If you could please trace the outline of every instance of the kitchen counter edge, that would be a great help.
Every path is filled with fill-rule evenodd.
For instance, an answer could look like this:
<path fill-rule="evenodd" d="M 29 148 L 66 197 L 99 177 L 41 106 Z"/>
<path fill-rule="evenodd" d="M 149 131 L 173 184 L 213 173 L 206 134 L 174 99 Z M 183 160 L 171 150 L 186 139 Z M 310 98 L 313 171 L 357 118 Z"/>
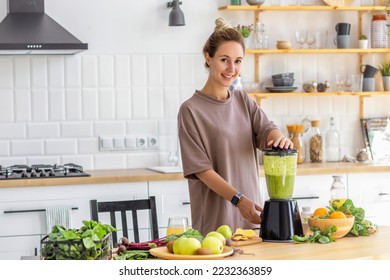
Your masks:
<path fill-rule="evenodd" d="M 183 173 L 160 173 L 143 168 L 141 169 L 123 169 L 85 171 L 92 175 L 89 177 L 52 178 L 38 179 L 23 179 L 1 180 L 0 183 L 0 188 L 30 187 L 39 186 L 79 185 L 88 184 L 104 184 L 115 183 L 138 182 L 184 180 Z M 367 173 L 390 172 L 390 164 L 384 164 L 361 163 L 343 162 L 339 162 L 327 163 L 309 163 L 299 164 L 297 168 L 297 175 L 319 175 L 334 174 L 357 173 Z M 260 170 L 260 176 L 265 176 L 261 165 Z"/>

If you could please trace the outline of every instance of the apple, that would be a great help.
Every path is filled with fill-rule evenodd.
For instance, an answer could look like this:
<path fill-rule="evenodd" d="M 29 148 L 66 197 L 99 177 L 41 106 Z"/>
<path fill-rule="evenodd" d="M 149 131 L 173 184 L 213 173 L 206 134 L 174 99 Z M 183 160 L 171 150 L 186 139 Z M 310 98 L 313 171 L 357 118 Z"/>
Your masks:
<path fill-rule="evenodd" d="M 198 249 L 202 247 L 202 243 L 196 238 L 192 237 L 190 237 L 185 239 L 181 242 L 180 243 L 180 254 L 183 255 L 194 255 Z"/>
<path fill-rule="evenodd" d="M 214 236 L 207 236 L 209 237 L 205 237 L 202 243 L 202 248 L 206 248 L 210 250 L 212 253 L 213 254 L 221 254 L 224 248 L 224 246 L 221 240 L 218 238 Z"/>
<path fill-rule="evenodd" d="M 187 239 L 189 238 L 183 236 L 178 238 L 177 238 L 173 244 L 173 253 L 176 254 L 181 254 L 182 243 Z"/>
<path fill-rule="evenodd" d="M 206 237 L 211 236 L 212 236 L 216 237 L 222 241 L 223 245 L 226 245 L 226 240 L 224 236 L 220 233 L 216 231 L 212 231 L 208 233 L 207 233 Z"/>
<path fill-rule="evenodd" d="M 227 225 L 221 225 L 216 231 L 222 234 L 225 238 L 226 239 L 230 239 L 232 236 L 232 232 L 231 228 Z"/>

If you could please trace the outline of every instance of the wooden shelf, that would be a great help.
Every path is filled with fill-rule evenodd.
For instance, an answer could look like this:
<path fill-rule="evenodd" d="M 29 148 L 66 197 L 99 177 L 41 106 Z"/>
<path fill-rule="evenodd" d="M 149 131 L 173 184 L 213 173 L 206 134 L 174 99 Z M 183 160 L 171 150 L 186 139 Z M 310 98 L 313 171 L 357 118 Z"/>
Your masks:
<path fill-rule="evenodd" d="M 230 5 L 224 6 L 219 7 L 219 10 L 243 11 L 386 11 L 390 9 L 385 6 L 324 6 L 283 6 L 265 6 L 243 5 Z"/>
<path fill-rule="evenodd" d="M 377 48 L 361 49 L 357 48 L 345 49 L 330 48 L 332 49 L 326 48 L 328 49 L 248 49 L 244 52 L 247 54 L 310 54 L 331 53 L 329 54 L 336 53 L 347 53 L 360 54 L 383 53 L 390 53 L 390 49 L 388 48 Z"/>
<path fill-rule="evenodd" d="M 329 96 L 360 96 L 367 97 L 377 95 L 390 95 L 390 92 L 378 91 L 374 92 L 314 92 L 310 93 L 304 92 L 300 92 L 278 93 L 272 93 L 268 92 L 260 93 L 247 93 L 251 96 L 257 98 L 278 97 L 308 97 Z"/>

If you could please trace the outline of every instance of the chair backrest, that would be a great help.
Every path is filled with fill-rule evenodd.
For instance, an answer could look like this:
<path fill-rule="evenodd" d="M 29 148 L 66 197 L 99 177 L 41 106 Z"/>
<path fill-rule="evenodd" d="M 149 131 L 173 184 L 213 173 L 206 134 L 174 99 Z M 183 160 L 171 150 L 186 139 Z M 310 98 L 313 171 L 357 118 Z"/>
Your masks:
<path fill-rule="evenodd" d="M 120 201 L 115 201 L 99 202 L 96 200 L 90 200 L 90 211 L 92 220 L 99 221 L 98 217 L 98 213 L 106 212 L 110 212 L 110 222 L 113 227 L 117 227 L 116 218 L 115 213 L 120 211 L 122 224 L 123 236 L 127 237 L 131 240 L 128 234 L 128 226 L 127 222 L 126 211 L 131 211 L 132 213 L 133 228 L 134 234 L 134 242 L 140 242 L 139 237 L 139 228 L 138 221 L 137 210 L 150 210 L 151 223 L 152 235 L 152 239 L 159 239 L 157 216 L 157 212 L 155 198 L 156 197 L 152 196 L 147 199 L 132 200 Z M 112 233 L 114 247 L 118 241 L 116 232 Z"/>

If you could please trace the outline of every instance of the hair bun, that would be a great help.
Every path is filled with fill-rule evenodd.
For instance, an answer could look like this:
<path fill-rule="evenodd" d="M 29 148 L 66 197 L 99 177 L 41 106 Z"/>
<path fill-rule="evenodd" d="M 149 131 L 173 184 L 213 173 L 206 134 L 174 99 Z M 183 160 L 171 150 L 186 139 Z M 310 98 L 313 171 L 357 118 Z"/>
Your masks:
<path fill-rule="evenodd" d="M 217 31 L 229 28 L 231 28 L 231 25 L 223 18 L 219 18 L 215 20 L 215 26 L 216 24 L 214 31 Z"/>

